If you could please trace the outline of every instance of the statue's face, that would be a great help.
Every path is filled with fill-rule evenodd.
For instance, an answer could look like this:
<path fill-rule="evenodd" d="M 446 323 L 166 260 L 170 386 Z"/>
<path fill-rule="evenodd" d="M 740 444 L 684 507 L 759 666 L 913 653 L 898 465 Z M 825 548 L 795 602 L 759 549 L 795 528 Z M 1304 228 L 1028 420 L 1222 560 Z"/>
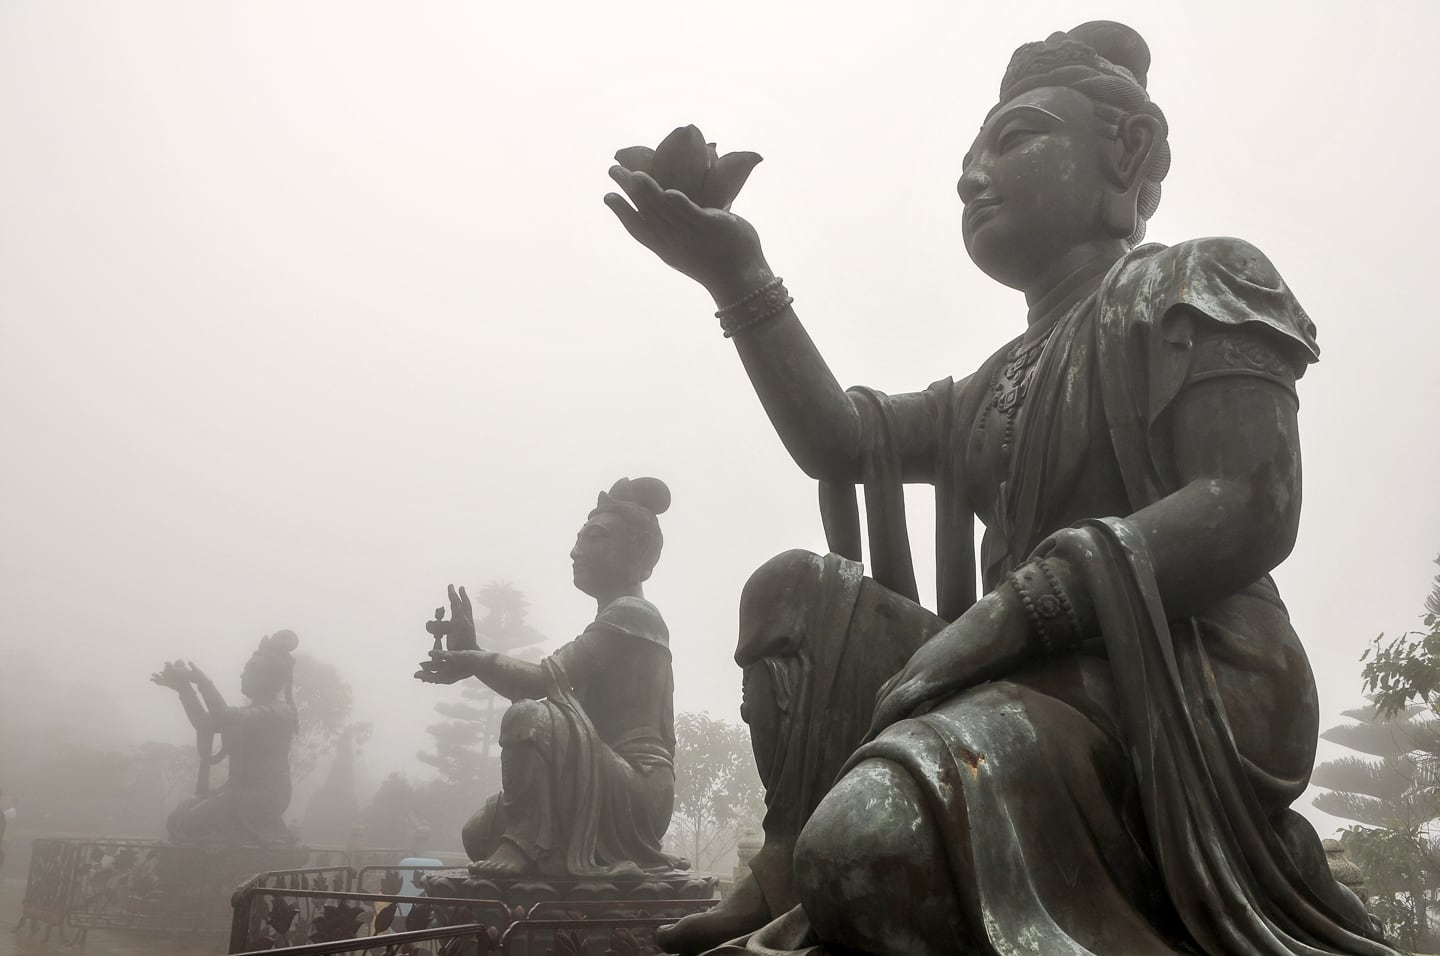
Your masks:
<path fill-rule="evenodd" d="M 984 124 L 965 159 L 957 189 L 965 206 L 961 227 L 966 248 L 973 261 L 990 276 L 1012 288 L 1027 289 L 1027 283 L 1042 275 L 1065 253 L 1080 244 L 1107 237 L 1102 217 L 1102 201 L 1111 185 L 1105 159 L 1116 144 L 1102 135 L 1091 100 L 1066 87 L 1041 87 L 1022 94 L 1005 104 Z"/>
<path fill-rule="evenodd" d="M 619 590 L 638 582 L 632 535 L 619 515 L 609 512 L 602 512 L 586 522 L 577 535 L 576 543 L 570 552 L 575 586 L 586 594 L 596 597 Z"/>

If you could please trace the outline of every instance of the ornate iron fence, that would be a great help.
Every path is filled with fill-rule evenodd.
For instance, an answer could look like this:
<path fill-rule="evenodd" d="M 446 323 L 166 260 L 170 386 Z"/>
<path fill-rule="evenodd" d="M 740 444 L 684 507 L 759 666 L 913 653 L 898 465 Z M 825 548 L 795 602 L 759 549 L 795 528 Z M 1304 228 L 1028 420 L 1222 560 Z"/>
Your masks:
<path fill-rule="evenodd" d="M 341 956 L 345 954 L 376 954 L 380 956 L 484 956 L 498 951 L 498 942 L 492 934 L 492 927 L 478 923 L 438 927 L 424 930 L 399 932 L 378 937 L 356 938 L 292 946 L 281 950 L 266 948 L 251 950 L 238 956 Z"/>
<path fill-rule="evenodd" d="M 232 899 L 233 912 L 229 953 L 285 949 L 286 953 L 305 943 L 337 943 L 349 940 L 361 940 L 459 925 L 486 927 L 489 941 L 497 946 L 504 930 L 521 915 L 494 901 L 459 898 L 422 897 L 380 893 L 363 893 L 340 890 L 247 886 L 237 890 Z"/>
<path fill-rule="evenodd" d="M 583 918 L 534 920 L 529 919 L 518 921 L 511 925 L 501 939 L 500 953 L 504 956 L 660 956 L 663 952 L 656 943 L 655 934 L 659 927 L 674 921 L 673 917 L 630 917 L 617 919 Z"/>
<path fill-rule="evenodd" d="M 370 866 L 356 871 L 343 868 L 311 868 L 258 875 L 237 889 L 232 899 L 234 915 L 229 953 L 270 952 L 288 954 L 363 952 L 468 956 L 502 951 L 519 956 L 644 956 L 660 952 L 655 943 L 655 928 L 715 905 L 716 900 L 550 900 L 534 904 L 527 911 L 493 900 L 419 895 L 424 871 L 455 867 Z M 457 925 L 486 928 L 467 935 L 424 935 Z"/>

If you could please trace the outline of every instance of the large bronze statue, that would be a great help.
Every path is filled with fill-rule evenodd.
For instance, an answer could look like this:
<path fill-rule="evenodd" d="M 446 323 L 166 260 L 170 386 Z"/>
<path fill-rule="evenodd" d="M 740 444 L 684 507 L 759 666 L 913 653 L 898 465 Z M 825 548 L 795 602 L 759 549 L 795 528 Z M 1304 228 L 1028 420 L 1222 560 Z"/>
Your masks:
<path fill-rule="evenodd" d="M 240 707 L 229 707 L 211 680 L 192 663 L 184 661 L 169 662 L 151 677 L 153 683 L 176 690 L 196 733 L 200 763 L 195 796 L 182 803 L 168 818 L 167 827 L 172 841 L 266 846 L 292 844 L 296 840 L 283 819 L 291 800 L 289 749 L 298 725 L 292 690 L 293 656 L 299 640 L 293 632 L 284 629 L 262 639 L 241 673 L 241 692 L 250 702 Z M 208 778 L 211 766 L 229 757 L 227 781 L 212 793 Z M 221 743 L 218 751 L 213 748 L 217 734 Z"/>
<path fill-rule="evenodd" d="M 685 920 L 661 937 L 672 950 L 692 952 L 747 933 L 722 951 L 899 954 L 1358 954 L 1391 956 L 1355 896 L 1332 880 L 1316 833 L 1290 806 L 1307 784 L 1316 745 L 1317 699 L 1307 658 L 1268 573 L 1291 551 L 1301 507 L 1296 382 L 1317 355 L 1314 326 L 1265 255 L 1238 238 L 1142 245 L 1170 160 L 1166 120 L 1145 91 L 1150 52 L 1133 29 L 1099 21 L 1019 48 L 961 169 L 962 233 L 969 256 L 988 276 L 1026 295 L 1025 328 L 969 376 L 900 396 L 840 387 L 804 330 L 750 223 L 724 209 L 752 164 L 717 156 L 690 127 L 654 150 L 623 150 L 610 174 L 625 193 L 605 200 L 636 240 L 708 289 L 770 419 L 798 465 L 819 482 L 831 556 L 789 552 L 763 565 L 743 593 L 737 661 L 745 670 L 745 709 L 768 794 L 764 844 L 748 880 L 717 911 Z M 905 482 L 936 487 L 938 614 L 918 606 L 900 493 Z M 862 573 L 856 484 L 865 487 L 871 576 Z M 978 562 L 971 542 L 974 517 L 986 525 Z"/>
<path fill-rule="evenodd" d="M 673 870 L 679 861 L 661 852 L 661 841 L 671 820 L 674 792 L 673 676 L 668 631 L 658 609 L 644 598 L 643 587 L 661 556 L 662 537 L 657 516 L 668 509 L 671 493 L 655 478 L 622 479 L 598 498 L 571 551 L 575 586 L 597 600 L 597 617 L 580 635 L 537 664 L 477 648 L 471 604 L 463 589 L 450 588 L 451 621 L 428 624 L 431 633 L 446 636 L 448 649 L 432 651 L 415 676 L 425 682 L 448 684 L 473 676 L 514 702 L 503 715 L 500 733 L 502 789 L 465 827 L 462 840 L 478 877 L 542 876 L 616 879 Z"/>

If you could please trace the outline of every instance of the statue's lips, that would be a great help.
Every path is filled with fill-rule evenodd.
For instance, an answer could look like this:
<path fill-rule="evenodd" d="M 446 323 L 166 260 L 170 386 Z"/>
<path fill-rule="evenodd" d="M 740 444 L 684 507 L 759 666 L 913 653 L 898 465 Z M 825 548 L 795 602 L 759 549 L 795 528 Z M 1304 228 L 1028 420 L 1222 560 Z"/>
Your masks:
<path fill-rule="evenodd" d="M 964 225 L 973 230 L 993 216 L 1001 201 L 997 198 L 978 198 L 966 204 L 962 216 Z"/>

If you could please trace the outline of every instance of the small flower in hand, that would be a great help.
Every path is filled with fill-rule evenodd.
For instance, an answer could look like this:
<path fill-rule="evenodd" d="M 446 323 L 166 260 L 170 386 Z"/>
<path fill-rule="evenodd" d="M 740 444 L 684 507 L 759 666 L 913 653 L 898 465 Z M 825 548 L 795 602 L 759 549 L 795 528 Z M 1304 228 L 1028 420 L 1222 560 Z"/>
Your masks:
<path fill-rule="evenodd" d="M 445 607 L 436 607 L 434 614 L 434 618 L 425 624 L 425 629 L 433 637 L 435 650 L 440 650 L 443 638 L 448 634 L 450 623 L 444 620 Z"/>
<path fill-rule="evenodd" d="M 647 173 L 664 189 L 673 189 L 683 193 L 699 207 L 728 210 L 754 168 L 763 159 L 758 153 L 743 151 L 719 155 L 714 143 L 706 143 L 702 134 L 693 124 L 675 129 L 654 149 L 638 146 L 622 149 L 615 154 L 616 163 L 630 171 Z"/>

